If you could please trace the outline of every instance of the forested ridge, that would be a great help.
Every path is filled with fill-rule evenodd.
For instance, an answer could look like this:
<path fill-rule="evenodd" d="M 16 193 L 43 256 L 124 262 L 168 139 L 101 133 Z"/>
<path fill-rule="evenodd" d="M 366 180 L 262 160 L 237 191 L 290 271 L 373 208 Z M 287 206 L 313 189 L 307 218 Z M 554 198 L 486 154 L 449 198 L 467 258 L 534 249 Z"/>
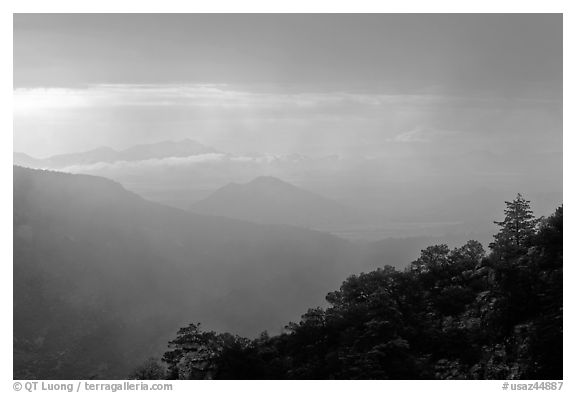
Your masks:
<path fill-rule="evenodd" d="M 519 194 L 514 201 L 506 202 L 505 220 L 495 222 L 499 229 L 487 252 L 479 242 L 472 240 L 458 248 L 450 249 L 445 245 L 435 245 L 422 250 L 420 257 L 402 272 L 388 265 L 368 273 L 350 276 L 339 289 L 326 295 L 328 307 L 309 309 L 297 323 L 290 323 L 282 334 L 270 337 L 265 331 L 254 341 L 227 333 L 203 331 L 199 323 L 193 323 L 180 329 L 161 360 L 152 359 L 137 367 L 130 377 L 140 379 L 562 379 L 562 331 L 563 207 L 559 208 L 548 218 L 535 218 L 528 202 Z"/>

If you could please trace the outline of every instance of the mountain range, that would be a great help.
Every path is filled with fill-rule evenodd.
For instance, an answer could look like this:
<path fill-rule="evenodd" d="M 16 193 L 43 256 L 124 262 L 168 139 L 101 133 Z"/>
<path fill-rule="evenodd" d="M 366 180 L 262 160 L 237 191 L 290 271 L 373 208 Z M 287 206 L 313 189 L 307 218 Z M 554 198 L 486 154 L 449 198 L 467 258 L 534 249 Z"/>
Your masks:
<path fill-rule="evenodd" d="M 545 214 L 563 202 L 561 188 L 530 185 L 528 189 L 521 185 L 504 182 L 502 186 L 494 187 L 485 184 L 465 185 L 454 191 L 441 187 L 432 189 L 417 183 L 412 185 L 391 181 L 388 172 L 396 167 L 391 162 L 366 159 L 345 159 L 337 156 L 307 157 L 299 155 L 249 154 L 235 154 L 224 152 L 188 139 L 177 141 L 167 141 L 146 145 L 140 144 L 124 150 L 101 148 L 86 152 L 61 155 L 40 159 L 14 152 L 14 162 L 22 166 L 101 176 L 118 182 L 128 189 L 149 200 L 188 211 L 241 219 L 252 222 L 294 225 L 326 231 L 351 240 L 365 242 L 394 237 L 435 237 L 460 233 L 491 233 L 494 220 L 502 216 L 501 201 L 507 200 L 519 192 L 531 200 L 536 215 Z M 286 180 L 299 188 L 277 181 L 268 181 L 271 177 Z"/>
<path fill-rule="evenodd" d="M 190 139 L 186 139 L 178 141 L 166 141 L 150 144 L 142 144 L 118 151 L 108 147 L 102 147 L 84 152 L 58 155 L 43 159 L 38 159 L 23 153 L 16 152 L 13 157 L 15 165 L 25 166 L 33 168 L 52 169 L 60 169 L 75 165 L 86 165 L 98 163 L 112 163 L 122 161 L 130 162 L 154 159 L 161 159 L 171 157 L 186 157 L 204 154 L 217 153 L 217 150 L 199 143 Z"/>

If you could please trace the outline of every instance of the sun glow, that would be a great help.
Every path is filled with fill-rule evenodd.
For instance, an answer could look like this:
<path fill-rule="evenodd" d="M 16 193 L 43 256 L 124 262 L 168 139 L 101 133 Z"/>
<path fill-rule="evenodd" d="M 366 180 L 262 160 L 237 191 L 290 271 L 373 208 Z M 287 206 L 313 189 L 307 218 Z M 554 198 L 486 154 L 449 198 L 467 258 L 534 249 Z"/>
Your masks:
<path fill-rule="evenodd" d="M 23 114 L 30 115 L 39 112 L 61 108 L 65 109 L 69 108 L 90 106 L 91 102 L 94 97 L 93 93 L 85 90 L 60 88 L 22 88 L 15 89 L 13 94 L 14 100 L 14 114 Z"/>

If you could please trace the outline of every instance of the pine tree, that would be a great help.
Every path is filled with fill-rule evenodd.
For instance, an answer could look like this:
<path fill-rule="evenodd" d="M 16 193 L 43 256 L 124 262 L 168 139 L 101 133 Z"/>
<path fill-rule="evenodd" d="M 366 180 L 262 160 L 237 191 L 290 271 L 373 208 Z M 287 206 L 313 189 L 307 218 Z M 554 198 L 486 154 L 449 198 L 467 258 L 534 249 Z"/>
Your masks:
<path fill-rule="evenodd" d="M 494 221 L 501 229 L 494 237 L 494 242 L 490 244 L 490 248 L 497 254 L 509 256 L 514 255 L 528 247 L 529 242 L 536 232 L 537 227 L 539 220 L 535 218 L 529 201 L 523 198 L 522 194 L 517 194 L 517 198 L 510 202 L 506 201 L 505 217 L 503 221 Z"/>
<path fill-rule="evenodd" d="M 169 342 L 169 346 L 172 350 L 165 353 L 162 359 L 168 365 L 169 377 L 172 379 L 212 379 L 213 375 L 216 370 L 216 361 L 224 346 L 222 335 L 217 335 L 214 331 L 204 332 L 200 329 L 200 323 L 191 323 L 186 327 L 179 329 L 176 339 Z"/>

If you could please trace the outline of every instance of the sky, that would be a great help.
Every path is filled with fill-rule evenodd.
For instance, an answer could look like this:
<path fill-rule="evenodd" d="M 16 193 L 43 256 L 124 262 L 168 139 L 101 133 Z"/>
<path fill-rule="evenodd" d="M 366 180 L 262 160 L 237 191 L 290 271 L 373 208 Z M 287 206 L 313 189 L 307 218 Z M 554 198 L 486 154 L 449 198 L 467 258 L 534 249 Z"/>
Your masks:
<path fill-rule="evenodd" d="M 15 14 L 14 23 L 15 149 L 40 157 L 102 146 L 125 147 L 138 143 L 187 137 L 228 150 L 285 153 L 373 155 L 415 144 L 417 150 L 435 141 L 447 148 L 504 151 L 525 147 L 551 151 L 561 149 L 562 35 L 562 15 L 395 15 L 391 14 L 305 15 L 223 15 Z"/>

